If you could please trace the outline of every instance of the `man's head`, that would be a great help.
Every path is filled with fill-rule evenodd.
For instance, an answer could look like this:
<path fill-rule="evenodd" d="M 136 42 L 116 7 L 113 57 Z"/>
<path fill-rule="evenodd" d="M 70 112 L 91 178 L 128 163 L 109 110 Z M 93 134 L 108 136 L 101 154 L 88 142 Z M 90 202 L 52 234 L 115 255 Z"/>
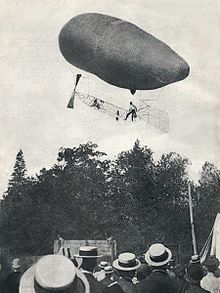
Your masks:
<path fill-rule="evenodd" d="M 83 257 L 82 262 L 80 267 L 85 270 L 92 272 L 94 271 L 97 265 L 97 260 L 96 258 L 88 259 L 84 258 Z"/>
<path fill-rule="evenodd" d="M 210 256 L 204 263 L 205 266 L 209 272 L 214 273 L 215 273 L 216 269 L 217 270 L 219 266 L 219 260 L 214 256 Z"/>
<path fill-rule="evenodd" d="M 98 248 L 93 246 L 82 246 L 84 247 L 80 247 L 79 252 L 77 255 L 74 256 L 77 258 L 81 258 L 82 260 L 81 266 L 80 267 L 85 270 L 87 270 L 93 272 L 95 268 L 97 265 L 97 258 L 102 257 L 102 255 L 99 255 L 98 250 Z"/>
<path fill-rule="evenodd" d="M 118 259 L 117 259 L 113 262 L 113 266 L 119 273 L 121 277 L 126 278 L 133 278 L 136 272 L 137 268 L 139 268 L 141 264 L 140 262 L 133 253 L 126 252 L 119 255 Z"/>
<path fill-rule="evenodd" d="M 105 276 L 110 279 L 114 272 L 112 266 L 106 266 L 104 269 L 105 273 Z"/>
<path fill-rule="evenodd" d="M 130 105 L 132 105 L 132 101 L 130 101 Z"/>
<path fill-rule="evenodd" d="M 148 264 L 144 263 L 142 263 L 140 267 L 137 270 L 137 275 L 138 281 L 140 281 L 146 278 L 151 274 L 151 270 L 152 270 L 150 266 Z"/>
<path fill-rule="evenodd" d="M 14 260 L 13 258 L 12 267 L 13 271 L 17 272 L 18 271 L 21 269 L 20 260 L 19 258 L 15 258 Z"/>
<path fill-rule="evenodd" d="M 189 263 L 187 267 L 187 275 L 186 277 L 188 282 L 195 284 L 201 283 L 200 282 L 204 276 L 204 271 L 203 266 L 199 263 Z"/>
<path fill-rule="evenodd" d="M 108 266 L 108 262 L 106 261 L 101 261 L 98 266 L 100 269 L 104 270 L 106 266 L 107 268 Z"/>
<path fill-rule="evenodd" d="M 34 265 L 27 270 L 23 275 L 20 282 L 19 292 L 22 293 L 47 293 L 59 292 L 66 293 L 89 293 L 89 284 L 86 278 L 82 272 L 78 271 L 72 262 L 67 257 L 60 255 L 55 254 L 53 255 L 48 255 L 43 257 Z"/>
<path fill-rule="evenodd" d="M 166 268 L 172 257 L 172 254 L 170 250 L 162 244 L 158 243 L 151 245 L 148 251 L 146 252 L 145 257 L 146 262 L 152 267 L 155 268 L 166 269 Z"/>
<path fill-rule="evenodd" d="M 134 275 L 135 277 L 136 271 L 135 270 L 129 271 L 124 271 L 118 270 L 119 276 L 126 279 L 126 278 L 131 279 L 133 279 Z"/>

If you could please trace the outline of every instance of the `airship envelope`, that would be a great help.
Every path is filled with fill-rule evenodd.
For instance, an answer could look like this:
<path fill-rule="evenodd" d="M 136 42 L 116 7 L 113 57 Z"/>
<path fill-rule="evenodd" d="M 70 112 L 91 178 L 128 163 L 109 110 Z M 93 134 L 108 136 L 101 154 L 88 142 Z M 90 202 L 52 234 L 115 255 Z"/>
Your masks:
<path fill-rule="evenodd" d="M 87 13 L 75 17 L 65 24 L 59 35 L 59 44 L 61 52 L 65 59 L 73 65 L 81 69 L 94 74 L 103 80 L 112 85 L 122 88 L 130 89 L 133 94 L 137 90 L 153 90 L 184 79 L 189 75 L 189 66 L 183 58 L 181 57 L 167 45 L 150 34 L 133 24 L 111 16 L 94 13 Z"/>

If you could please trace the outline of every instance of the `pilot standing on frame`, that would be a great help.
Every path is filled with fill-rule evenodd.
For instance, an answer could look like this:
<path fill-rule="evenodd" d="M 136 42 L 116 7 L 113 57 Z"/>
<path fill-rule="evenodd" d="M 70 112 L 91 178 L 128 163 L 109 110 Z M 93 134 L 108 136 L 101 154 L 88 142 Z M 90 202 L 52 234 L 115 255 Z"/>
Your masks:
<path fill-rule="evenodd" d="M 131 115 L 132 122 L 137 116 L 137 113 L 136 115 L 137 111 L 137 108 L 132 102 L 131 100 L 130 105 L 129 112 L 127 114 L 124 120 L 128 120 L 126 119 Z"/>

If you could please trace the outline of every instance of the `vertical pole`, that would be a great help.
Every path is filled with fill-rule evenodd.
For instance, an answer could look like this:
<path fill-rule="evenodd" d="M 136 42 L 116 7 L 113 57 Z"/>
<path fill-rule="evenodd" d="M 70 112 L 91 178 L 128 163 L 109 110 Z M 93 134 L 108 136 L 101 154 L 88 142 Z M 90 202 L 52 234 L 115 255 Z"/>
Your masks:
<path fill-rule="evenodd" d="M 192 201 L 191 192 L 191 186 L 190 181 L 188 185 L 188 190 L 189 204 L 190 218 L 191 230 L 192 238 L 193 254 L 196 255 L 197 255 L 197 251 L 196 240 L 195 231 L 193 215 Z"/>
<path fill-rule="evenodd" d="M 182 263 L 181 252 L 181 246 L 179 240 L 178 242 L 178 263 L 182 264 L 180 263 Z"/>

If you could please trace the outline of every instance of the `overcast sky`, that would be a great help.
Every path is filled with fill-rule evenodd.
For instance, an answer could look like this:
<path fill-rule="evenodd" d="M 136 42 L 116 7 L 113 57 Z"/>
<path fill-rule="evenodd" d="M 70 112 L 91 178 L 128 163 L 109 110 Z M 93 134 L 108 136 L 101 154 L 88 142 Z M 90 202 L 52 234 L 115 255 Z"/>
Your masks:
<path fill-rule="evenodd" d="M 9 1 L 1 0 L 0 7 L 0 149 L 0 194 L 6 189 L 15 161 L 15 157 L 19 149 L 23 150 L 26 163 L 29 174 L 34 174 L 44 167 L 51 167 L 56 161 L 59 147 L 72 147 L 89 140 L 98 144 L 100 149 L 108 153 L 112 159 L 120 151 L 131 148 L 137 138 L 143 143 L 152 148 L 156 160 L 165 152 L 175 151 L 189 158 L 192 163 L 190 171 L 192 178 L 197 178 L 199 170 L 205 161 L 213 162 L 220 167 L 219 115 L 220 109 L 219 95 L 220 89 L 219 75 L 220 69 L 220 43 L 219 38 L 220 18 L 219 1 L 211 0 L 151 0 L 126 1 L 64 0 L 27 0 Z M 163 134 L 142 124 L 135 123 L 115 122 L 112 118 L 84 106 L 80 101 L 76 101 L 74 112 L 66 107 L 74 85 L 73 75 L 81 71 L 67 63 L 60 53 L 58 45 L 58 34 L 64 24 L 73 17 L 84 12 L 95 12 L 107 14 L 132 22 L 166 43 L 190 64 L 191 72 L 188 78 L 182 81 L 154 91 L 140 91 L 132 98 L 128 90 L 116 88 L 85 72 L 81 72 L 86 78 L 79 85 L 79 90 L 127 108 L 131 99 L 139 106 L 139 97 L 156 99 L 152 106 L 168 111 L 170 119 L 170 133 Z"/>

